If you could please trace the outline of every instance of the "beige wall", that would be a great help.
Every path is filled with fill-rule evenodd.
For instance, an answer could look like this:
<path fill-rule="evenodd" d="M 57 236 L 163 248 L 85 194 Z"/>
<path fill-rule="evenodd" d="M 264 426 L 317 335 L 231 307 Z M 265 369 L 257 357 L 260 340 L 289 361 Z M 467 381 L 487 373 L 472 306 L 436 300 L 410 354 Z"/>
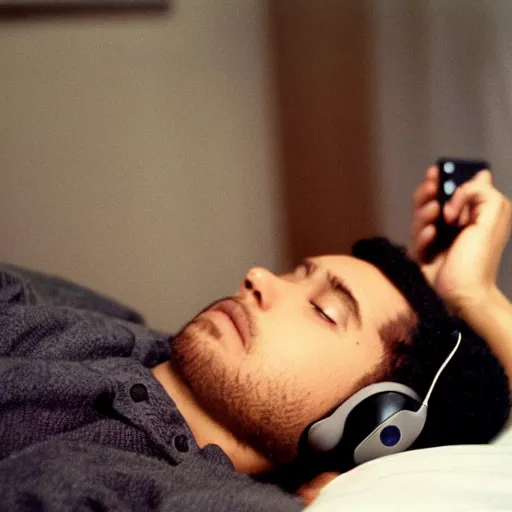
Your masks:
<path fill-rule="evenodd" d="M 342 108 L 353 108 L 369 131 L 358 132 L 354 153 L 365 155 L 366 178 L 376 196 L 360 202 L 369 217 L 379 220 L 375 228 L 402 242 L 407 241 L 411 192 L 427 165 L 439 155 L 485 156 L 493 162 L 498 185 L 512 195 L 510 167 L 511 3 L 507 0 L 431 0 L 415 3 L 404 0 L 369 0 L 361 3 L 324 0 L 323 4 L 269 0 L 173 0 L 171 13 L 161 16 L 102 16 L 0 21 L 0 259 L 67 276 L 140 308 L 154 327 L 174 329 L 208 302 L 233 291 L 247 267 L 257 263 L 276 268 L 286 259 L 285 243 L 297 254 L 297 230 L 291 211 L 290 189 L 298 183 L 292 171 L 280 184 L 276 164 L 277 144 L 283 158 L 316 152 L 320 166 L 299 160 L 304 177 L 328 168 L 348 170 L 338 185 L 342 193 L 350 185 L 351 155 L 339 142 L 351 139 L 335 128 L 324 138 L 322 110 L 331 99 L 337 107 L 327 112 L 336 119 Z M 319 16 L 304 20 L 305 37 L 285 55 L 298 58 L 290 83 L 284 83 L 279 56 L 270 58 L 266 4 L 281 14 L 283 34 L 301 33 L 288 12 L 276 10 L 280 5 L 313 10 Z M 273 86 L 280 92 L 281 109 L 285 89 L 297 103 L 284 106 L 296 136 L 318 125 L 318 138 L 277 139 L 284 122 L 274 112 Z M 350 60 L 335 60 L 363 50 L 373 57 L 353 74 L 342 73 Z M 331 10 L 338 10 L 343 31 L 315 30 Z M 502 286 L 512 295 L 510 247 L 502 274 Z M 298 240 L 305 252 L 325 247 L 323 238 Z M 357 97 L 345 87 L 355 79 L 371 88 L 354 87 Z M 340 217 L 323 215 L 332 225 L 337 238 Z M 338 53 L 325 52 L 325 44 L 341 48 Z M 290 223 L 290 236 L 284 236 L 283 219 Z M 276 47 L 284 48 L 293 39 L 282 39 Z M 309 122 L 292 116 L 311 113 Z M 365 24 L 354 24 L 349 16 L 358 16 Z M 331 195 L 336 188 L 323 185 Z M 296 201 L 299 214 L 304 202 Z M 327 25 L 337 28 L 333 17 Z"/>
<path fill-rule="evenodd" d="M 273 146 L 264 3 L 256 0 L 173 0 L 171 13 L 161 16 L 101 16 L 2 21 L 0 27 L 0 259 L 73 278 L 141 309 L 152 326 L 173 330 L 209 301 L 232 292 L 248 266 L 258 263 L 276 268 L 283 259 L 282 236 Z"/>

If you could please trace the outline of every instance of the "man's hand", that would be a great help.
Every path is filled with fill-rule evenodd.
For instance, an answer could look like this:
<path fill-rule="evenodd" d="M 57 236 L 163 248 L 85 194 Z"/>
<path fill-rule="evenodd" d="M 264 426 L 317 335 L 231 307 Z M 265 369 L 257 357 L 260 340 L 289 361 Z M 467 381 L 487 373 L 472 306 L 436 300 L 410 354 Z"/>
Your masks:
<path fill-rule="evenodd" d="M 495 289 L 498 270 L 503 251 L 510 234 L 511 214 L 512 210 L 510 201 L 493 186 L 491 172 L 482 170 L 472 179 L 459 187 L 444 208 L 446 222 L 463 229 L 447 251 L 437 255 L 432 262 L 426 263 L 425 252 L 436 236 L 435 222 L 441 210 L 436 197 L 439 180 L 439 171 L 437 167 L 432 167 L 427 170 L 425 181 L 415 190 L 413 208 L 411 255 L 420 265 L 430 283 L 452 310 L 460 312 L 469 308 L 472 309 L 484 303 Z"/>
<path fill-rule="evenodd" d="M 314 501 L 318 495 L 326 485 L 336 478 L 341 474 L 334 472 L 325 472 L 320 474 L 308 483 L 302 485 L 297 491 L 297 495 L 302 498 L 307 505 Z"/>

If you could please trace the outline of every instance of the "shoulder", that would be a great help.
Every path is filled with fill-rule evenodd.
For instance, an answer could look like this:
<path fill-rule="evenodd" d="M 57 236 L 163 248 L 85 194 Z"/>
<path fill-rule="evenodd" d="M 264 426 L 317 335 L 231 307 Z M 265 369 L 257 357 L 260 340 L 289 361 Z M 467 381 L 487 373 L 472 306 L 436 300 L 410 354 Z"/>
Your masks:
<path fill-rule="evenodd" d="M 24 276 L 20 273 L 18 268 L 7 264 L 0 264 L 0 306 L 4 305 L 21 304 L 34 304 L 38 302 L 38 298 L 37 294 L 31 285 L 25 280 Z"/>

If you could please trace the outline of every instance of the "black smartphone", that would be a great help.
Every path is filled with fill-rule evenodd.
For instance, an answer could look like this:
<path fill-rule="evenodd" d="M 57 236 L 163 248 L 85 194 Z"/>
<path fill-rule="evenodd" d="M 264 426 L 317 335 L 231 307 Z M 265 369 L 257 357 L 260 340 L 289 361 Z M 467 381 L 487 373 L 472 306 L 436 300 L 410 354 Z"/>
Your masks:
<path fill-rule="evenodd" d="M 439 170 L 439 184 L 437 196 L 441 209 L 441 212 L 436 222 L 436 237 L 434 241 L 427 252 L 427 259 L 431 259 L 439 253 L 449 248 L 460 231 L 460 228 L 447 224 L 444 217 L 443 212 L 444 204 L 450 200 L 458 186 L 459 186 L 473 178 L 478 172 L 485 169 L 490 170 L 489 163 L 483 160 L 469 160 L 450 158 L 440 158 L 436 163 Z"/>

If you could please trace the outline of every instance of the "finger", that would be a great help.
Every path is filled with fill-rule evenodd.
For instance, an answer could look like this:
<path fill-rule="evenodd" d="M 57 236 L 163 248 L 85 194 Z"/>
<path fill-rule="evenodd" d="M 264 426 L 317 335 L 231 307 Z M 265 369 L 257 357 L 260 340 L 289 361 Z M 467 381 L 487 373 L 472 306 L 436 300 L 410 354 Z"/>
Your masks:
<path fill-rule="evenodd" d="M 415 208 L 420 207 L 425 203 L 432 199 L 436 196 L 438 185 L 438 181 L 439 171 L 437 166 L 432 166 L 427 169 L 424 177 L 424 181 L 416 188 L 413 197 L 413 203 Z"/>
<path fill-rule="evenodd" d="M 479 181 L 477 182 L 488 184 L 486 185 L 491 185 L 493 184 L 493 180 L 492 173 L 488 170 L 482 170 L 477 173 L 473 178 L 474 181 Z"/>
<path fill-rule="evenodd" d="M 427 170 L 425 176 L 425 180 L 435 181 L 437 182 L 439 178 L 439 170 L 437 166 L 430 166 Z"/>
<path fill-rule="evenodd" d="M 436 181 L 430 180 L 426 180 L 419 186 L 416 189 L 413 196 L 413 206 L 414 210 L 421 208 L 425 204 L 435 199 L 437 195 L 437 191 L 438 185 Z"/>
<path fill-rule="evenodd" d="M 436 200 L 432 200 L 426 204 L 414 213 L 412 228 L 412 232 L 413 238 L 426 226 L 435 222 L 438 217 L 440 213 L 440 205 Z"/>
<path fill-rule="evenodd" d="M 461 228 L 465 227 L 470 224 L 471 220 L 471 211 L 468 205 L 465 205 L 462 210 L 462 211 L 457 220 L 457 226 Z"/>
<path fill-rule="evenodd" d="M 414 240 L 413 248 L 413 257 L 417 259 L 422 259 L 428 247 L 431 245 L 435 238 L 436 234 L 436 227 L 431 223 L 418 233 Z"/>
<path fill-rule="evenodd" d="M 478 180 L 474 178 L 460 186 L 456 190 L 449 202 L 445 204 L 443 213 L 445 218 L 448 223 L 454 223 L 461 214 L 464 206 L 468 205 L 470 207 L 483 201 L 487 198 L 491 197 L 495 190 L 488 182 L 488 176 L 483 175 Z"/>

